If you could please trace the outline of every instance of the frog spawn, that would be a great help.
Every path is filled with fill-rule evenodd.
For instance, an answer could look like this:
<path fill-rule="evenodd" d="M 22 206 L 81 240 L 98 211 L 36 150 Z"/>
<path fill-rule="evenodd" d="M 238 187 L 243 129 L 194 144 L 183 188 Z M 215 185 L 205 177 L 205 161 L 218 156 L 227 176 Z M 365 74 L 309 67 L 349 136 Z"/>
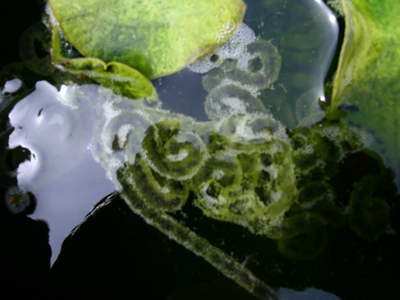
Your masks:
<path fill-rule="evenodd" d="M 182 225 L 167 213 L 182 209 L 191 191 L 195 197 L 194 203 L 209 217 L 242 225 L 255 233 L 264 234 L 281 221 L 285 212 L 295 200 L 297 193 L 294 183 L 294 174 L 289 140 L 284 127 L 270 115 L 256 96 L 256 91 L 266 87 L 275 80 L 265 68 L 256 75 L 265 77 L 261 83 L 240 86 L 240 82 L 243 78 L 243 68 L 239 77 L 235 75 L 236 64 L 229 82 L 222 80 L 212 87 L 204 105 L 210 122 L 197 122 L 192 118 L 165 110 L 158 106 L 150 107 L 145 100 L 127 101 L 122 97 L 116 97 L 109 91 L 99 86 L 96 101 L 103 103 L 100 110 L 91 114 L 95 120 L 95 133 L 89 147 L 94 157 L 107 171 L 110 178 L 120 190 L 121 194 L 133 211 L 139 214 L 148 222 L 189 249 L 203 257 L 230 278 L 236 278 L 238 273 L 242 275 L 238 283 L 261 298 L 274 293 L 266 285 L 230 257 Z M 254 49 L 259 48 L 257 53 L 266 63 L 271 53 L 261 51 L 265 45 L 272 46 L 267 41 L 254 41 Z M 65 101 L 74 106 L 81 106 L 73 102 L 80 89 L 76 89 Z M 273 70 L 276 78 L 280 67 L 278 62 Z"/>
<path fill-rule="evenodd" d="M 242 48 L 240 57 L 247 57 L 248 61 L 258 56 L 263 66 L 255 72 L 241 66 L 243 62 L 226 59 L 204 77 L 203 86 L 210 92 L 205 103 L 205 110 L 211 122 L 199 123 L 190 118 L 157 108 L 147 107 L 139 102 L 135 102 L 133 110 L 119 110 L 111 102 L 107 104 L 108 116 L 112 116 L 104 122 L 104 130 L 99 132 L 100 138 L 93 138 L 92 151 L 105 168 L 111 169 L 108 173 L 118 187 L 119 183 L 114 174 L 117 169 L 124 168 L 124 173 L 133 179 L 131 187 L 146 202 L 168 212 L 180 209 L 185 202 L 189 192 L 194 192 L 196 199 L 195 204 L 208 216 L 221 220 L 243 225 L 256 233 L 265 234 L 271 226 L 278 224 L 286 211 L 295 200 L 297 193 L 294 183 L 294 174 L 289 142 L 284 126 L 274 119 L 254 95 L 257 91 L 268 87 L 278 76 L 280 65 L 280 57 L 272 43 L 250 37 Z M 228 53 L 232 58 L 232 47 L 226 47 Z M 95 146 L 96 140 L 101 140 L 104 144 Z M 244 32 L 250 30 L 244 26 Z"/>
<path fill-rule="evenodd" d="M 324 249 L 328 242 L 328 228 L 335 228 L 344 227 L 347 223 L 350 229 L 359 237 L 365 240 L 374 240 L 385 234 L 390 233 L 389 204 L 380 196 L 384 191 L 393 190 L 392 179 L 389 171 L 380 159 L 365 149 L 371 142 L 371 136 L 365 131 L 345 125 L 341 122 L 325 122 L 315 124 L 311 127 L 299 127 L 289 132 L 292 146 L 292 155 L 295 166 L 296 184 L 299 194 L 297 200 L 287 212 L 285 218 L 279 227 L 275 228 L 267 237 L 277 240 L 278 247 L 282 254 L 289 258 L 299 260 L 307 260 L 318 256 Z M 355 183 L 354 188 L 350 194 L 348 203 L 338 203 L 336 192 L 334 185 L 342 163 L 349 155 L 361 153 L 370 157 L 371 161 L 379 162 L 380 168 L 379 174 L 367 174 Z"/>
<path fill-rule="evenodd" d="M 107 119 L 100 128 L 104 127 L 93 140 L 91 148 L 95 157 L 109 171 L 109 175 L 120 189 L 122 179 L 130 181 L 124 187 L 126 193 L 134 195 L 158 210 L 172 212 L 182 208 L 190 192 L 195 194 L 194 204 L 209 217 L 242 225 L 252 232 L 278 240 L 278 246 L 284 255 L 298 259 L 308 259 L 318 254 L 325 247 L 323 242 L 306 255 L 298 255 L 290 243 L 297 237 L 312 235 L 317 226 L 344 224 L 343 210 L 334 205 L 335 191 L 328 182 L 337 173 L 339 162 L 349 153 L 359 151 L 367 144 L 368 136 L 341 124 L 316 124 L 313 128 L 299 127 L 287 133 L 285 127 L 270 114 L 256 95 L 263 89 L 268 88 L 278 76 L 280 67 L 280 57 L 273 45 L 266 41 L 250 38 L 251 42 L 243 43 L 241 55 L 232 54 L 231 47 L 220 50 L 220 61 L 202 78 L 203 86 L 209 93 L 205 102 L 205 111 L 210 121 L 200 123 L 191 118 L 164 110 L 159 107 L 149 107 L 140 101 L 127 104 L 127 109 L 121 109 L 122 105 L 112 97 L 103 106 L 107 113 Z M 242 68 L 238 57 L 244 57 L 245 62 L 255 58 L 254 52 L 263 66 L 255 70 Z M 307 185 L 310 177 L 321 175 L 318 184 Z M 315 241 L 326 241 L 323 230 L 314 236 Z M 310 220 L 300 225 L 290 219 L 291 214 L 294 219 Z M 255 80 L 244 84 L 246 74 Z M 331 219 L 327 217 L 326 211 L 331 211 Z M 312 190 L 321 191 L 313 196 Z M 292 233 L 283 235 L 284 230 Z M 289 218 L 283 218 L 289 211 Z M 292 247 L 292 252 L 284 250 Z M 296 225 L 301 229 L 293 230 Z M 102 144 L 94 145 L 100 140 Z"/>
<path fill-rule="evenodd" d="M 242 56 L 257 60 L 263 65 L 258 68 L 244 68 L 238 59 L 230 57 L 217 62 L 216 66 L 203 77 L 203 86 L 209 92 L 205 102 L 205 109 L 209 122 L 196 122 L 193 118 L 163 110 L 160 106 L 150 107 L 143 101 L 128 102 L 115 97 L 108 91 L 100 92 L 106 97 L 103 107 L 105 118 L 99 125 L 90 147 L 95 158 L 105 168 L 131 209 L 140 215 L 148 222 L 195 253 L 200 255 L 230 278 L 237 278 L 237 273 L 248 279 L 236 281 L 251 292 L 261 286 L 268 291 L 268 287 L 239 265 L 229 256 L 178 222 L 169 213 L 179 211 L 185 204 L 190 192 L 195 198 L 193 204 L 200 208 L 206 216 L 244 226 L 252 232 L 277 240 L 278 247 L 283 255 L 293 259 L 310 259 L 319 254 L 327 244 L 327 227 L 343 226 L 347 219 L 357 222 L 357 218 L 346 217 L 344 209 L 335 205 L 335 191 L 329 181 L 338 172 L 338 164 L 346 155 L 363 149 L 368 139 L 363 134 L 340 123 L 319 123 L 311 127 L 300 127 L 289 131 L 269 113 L 257 96 L 261 90 L 268 88 L 278 76 L 280 67 L 280 57 L 273 45 L 266 41 L 256 39 L 242 47 Z M 320 181 L 309 183 L 311 177 L 320 175 Z M 362 232 L 356 225 L 350 225 L 354 232 Z M 246 83 L 246 74 L 254 80 Z M 385 205 L 379 205 L 386 212 Z"/>

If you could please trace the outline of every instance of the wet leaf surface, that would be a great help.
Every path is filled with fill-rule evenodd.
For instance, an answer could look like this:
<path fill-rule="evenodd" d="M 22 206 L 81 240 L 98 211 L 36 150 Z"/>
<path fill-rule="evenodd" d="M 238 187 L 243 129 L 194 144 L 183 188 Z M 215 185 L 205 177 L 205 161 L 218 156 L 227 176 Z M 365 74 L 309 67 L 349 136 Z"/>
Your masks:
<path fill-rule="evenodd" d="M 397 2 L 392 0 L 378 1 L 352 0 L 350 1 L 341 1 L 345 14 L 346 28 L 344 42 L 339 63 L 334 85 L 331 113 L 336 114 L 340 106 L 348 115 L 346 121 L 367 128 L 374 136 L 376 144 L 371 147 L 383 156 L 386 164 L 393 168 L 399 176 L 400 167 L 399 162 L 400 138 L 399 123 L 400 107 L 399 103 L 400 87 L 398 80 L 400 73 L 400 21 L 398 17 L 400 13 L 400 8 Z M 399 187 L 399 177 L 397 183 Z"/>
<path fill-rule="evenodd" d="M 99 58 L 107 62 L 116 61 L 126 64 L 138 70 L 150 79 L 161 77 L 175 72 L 214 50 L 225 42 L 233 33 L 243 18 L 246 6 L 241 0 L 228 1 L 224 0 L 181 1 L 159 0 L 133 1 L 125 0 L 121 1 L 77 0 L 72 1 L 56 0 L 50 0 L 49 3 L 68 41 L 84 56 Z"/>

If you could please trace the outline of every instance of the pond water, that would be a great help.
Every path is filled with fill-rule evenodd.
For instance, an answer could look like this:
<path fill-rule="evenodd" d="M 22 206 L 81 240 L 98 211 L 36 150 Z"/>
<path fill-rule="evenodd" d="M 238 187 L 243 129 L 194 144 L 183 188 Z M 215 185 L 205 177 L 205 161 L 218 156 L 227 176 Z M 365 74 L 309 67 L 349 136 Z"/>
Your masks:
<path fill-rule="evenodd" d="M 16 129 L 10 137 L 9 146 L 13 148 L 19 145 L 30 150 L 32 154 L 32 160 L 21 164 L 18 171 L 18 182 L 21 189 L 34 193 L 38 200 L 38 205 L 31 217 L 46 220 L 51 228 L 50 241 L 53 253 L 52 262 L 56 259 L 63 239 L 75 225 L 79 223 L 95 203 L 103 196 L 113 191 L 115 187 L 107 178 L 104 171 L 94 160 L 88 148 L 93 135 L 93 128 L 100 125 L 92 123 L 88 116 L 95 108 L 103 106 L 102 100 L 94 96 L 91 88 L 62 86 L 60 92 L 45 82 L 38 82 L 34 92 L 17 104 L 9 116 L 11 125 Z M 249 29 L 237 38 L 239 44 L 243 40 L 254 41 L 257 35 L 260 39 L 272 40 L 282 53 L 283 67 L 278 81 L 267 91 L 268 95 L 262 98 L 275 117 L 287 122 L 289 126 L 295 126 L 300 122 L 292 115 L 297 100 L 303 93 L 309 93 L 304 106 L 314 106 L 319 98 L 324 97 L 323 87 L 324 79 L 336 46 L 338 28 L 334 15 L 320 2 L 304 1 L 297 5 L 304 13 L 298 14 L 295 8 L 282 4 L 279 11 L 273 14 L 282 14 L 283 18 L 293 20 L 283 25 L 289 30 L 282 35 L 282 28 L 277 28 L 272 33 L 269 25 L 279 19 L 271 21 L 269 16 L 252 15 L 251 6 L 248 13 L 249 24 L 253 29 Z M 202 75 L 186 69 L 174 75 L 154 81 L 161 99 L 163 109 L 190 116 L 199 121 L 206 121 L 207 117 L 204 111 L 204 103 L 207 93 L 201 84 Z M 76 90 L 92 99 L 90 103 L 93 109 L 85 99 L 71 100 L 80 102 L 76 106 L 63 103 L 62 99 Z M 314 32 L 305 36 L 303 28 L 294 29 L 295 25 L 309 22 L 310 16 L 320 23 L 304 25 L 307 29 L 318 26 L 318 36 Z M 299 45 L 290 40 L 299 36 L 312 41 L 301 41 Z M 133 106 L 130 99 L 124 99 L 125 106 Z M 291 57 L 291 63 L 285 63 L 287 57 Z M 279 102 L 293 107 L 281 107 Z M 222 49 L 216 54 L 224 55 Z M 198 72 L 206 72 L 200 67 Z M 235 52 L 232 57 L 238 56 Z"/>
<path fill-rule="evenodd" d="M 205 164 L 205 157 L 215 159 L 214 173 L 203 188 L 190 190 L 191 197 L 197 193 L 207 200 L 191 200 L 212 221 L 204 221 L 205 217 L 189 210 L 172 208 L 171 221 L 183 224 L 201 236 L 205 235 L 210 242 L 209 251 L 219 247 L 239 261 L 243 254 L 251 255 L 250 246 L 265 244 L 269 249 L 274 242 L 258 241 L 249 231 L 259 233 L 263 230 L 248 220 L 248 215 L 237 216 L 230 213 L 223 214 L 208 203 L 214 201 L 224 209 L 225 205 L 212 198 L 216 183 L 208 183 L 222 179 L 228 171 L 218 165 L 231 163 L 230 153 L 268 155 L 269 164 L 261 171 L 272 179 L 271 191 L 266 192 L 270 203 L 284 203 L 274 208 L 282 215 L 288 210 L 286 202 L 293 198 L 295 188 L 287 176 L 299 176 L 293 166 L 275 153 L 289 158 L 286 149 L 293 139 L 301 139 L 307 135 L 306 130 L 296 132 L 296 128 L 308 128 L 325 118 L 323 107 L 328 100 L 324 92 L 325 79 L 335 52 L 339 31 L 335 15 L 319 0 L 302 0 L 298 1 L 246 1 L 248 7 L 243 25 L 230 41 L 214 53 L 180 72 L 152 81 L 162 102 L 150 105 L 146 100 L 134 100 L 114 94 L 103 87 L 93 84 L 64 84 L 59 81 L 55 84 L 45 77 L 35 81 L 35 89 L 16 104 L 7 116 L 15 130 L 9 135 L 8 148 L 21 146 L 30 150 L 30 158 L 19 164 L 17 172 L 18 186 L 22 192 L 32 192 L 36 198 L 36 207 L 30 218 L 46 220 L 50 228 L 51 264 L 55 262 L 65 238 L 85 217 L 99 200 L 133 180 L 138 168 L 130 172 L 129 165 L 139 165 L 141 172 L 156 178 L 143 187 L 135 182 L 139 194 L 153 188 L 155 193 L 165 190 L 179 194 L 168 181 L 184 182 L 196 180 L 191 170 L 183 170 L 179 163 L 190 157 L 198 175 Z M 343 139 L 345 144 L 351 135 L 352 150 L 346 153 L 342 144 L 338 153 L 310 144 L 298 150 L 299 160 L 315 151 L 327 151 L 327 156 L 347 157 L 372 143 L 367 131 L 359 128 L 325 127 L 321 126 L 321 140 Z M 196 145 L 168 154 L 161 154 L 147 145 L 161 136 L 164 128 L 175 128 L 175 142 Z M 339 299 L 335 296 L 313 289 L 300 293 L 281 289 L 279 299 Z M 23 90 L 27 84 L 17 79 L 9 79 L 1 93 L 11 98 Z M 333 186 L 340 192 L 342 188 L 330 183 L 331 177 L 340 182 L 334 175 L 322 175 L 323 197 L 332 202 Z M 179 169 L 180 174 L 166 173 L 153 157 L 165 155 L 169 163 Z M 238 229 L 216 229 L 212 235 L 204 222 L 221 227 L 217 220 L 243 225 Z M 211 153 L 213 141 L 229 145 L 222 159 Z M 157 218 L 152 219 L 132 203 L 132 209 L 157 228 Z M 279 242 L 280 251 L 291 259 L 298 259 L 284 246 L 284 242 Z M 259 78 L 258 71 L 264 67 L 271 71 L 268 78 Z M 261 142 L 270 145 L 268 150 L 257 150 Z M 210 262 L 225 274 L 222 267 L 211 258 Z M 242 250 L 232 244 L 236 243 L 248 244 Z M 269 127 L 270 133 L 258 130 L 259 126 Z M 325 235 L 313 231 L 317 238 L 323 240 Z M 172 238 L 175 232 L 160 230 Z M 231 232 L 239 232 L 243 239 L 239 240 Z M 311 252 L 322 246 L 316 241 Z M 253 269 L 256 274 L 263 274 L 258 266 Z M 191 214 L 195 216 L 193 222 L 185 219 Z M 130 196 L 131 190 L 123 192 L 123 197 Z M 238 150 L 237 144 L 243 145 L 246 151 Z M 152 207 L 153 203 L 144 199 L 145 205 Z M 178 236 L 177 241 L 191 249 Z M 215 237 L 222 233 L 229 233 L 227 237 Z M 164 120 L 173 120 L 180 123 L 176 125 Z M 259 264 L 268 259 L 260 256 Z M 152 166 L 152 171 L 145 167 L 146 163 Z M 283 267 L 277 261 L 275 269 Z M 240 164 L 250 163 L 243 159 Z M 216 134 L 224 140 L 214 138 Z M 261 251 L 259 245 L 254 252 Z M 241 191 L 251 193 L 251 189 Z M 306 286 L 314 286 L 310 281 Z M 308 188 L 307 182 L 302 191 Z M 224 259 L 231 259 L 227 254 Z"/>

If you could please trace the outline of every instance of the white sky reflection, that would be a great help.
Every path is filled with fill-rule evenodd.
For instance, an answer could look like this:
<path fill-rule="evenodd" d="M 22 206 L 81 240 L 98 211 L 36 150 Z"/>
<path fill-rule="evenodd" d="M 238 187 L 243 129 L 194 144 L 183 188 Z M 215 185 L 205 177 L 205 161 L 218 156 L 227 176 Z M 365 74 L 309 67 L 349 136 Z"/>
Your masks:
<path fill-rule="evenodd" d="M 20 187 L 35 194 L 38 201 L 36 211 L 30 216 L 35 219 L 43 219 L 50 225 L 50 244 L 52 248 L 52 264 L 58 256 L 62 242 L 67 235 L 84 217 L 101 198 L 114 190 L 114 185 L 106 178 L 104 169 L 94 161 L 91 152 L 86 149 L 92 135 L 90 128 L 83 127 L 79 110 L 74 110 L 58 101 L 60 95 L 56 89 L 44 80 L 36 84 L 36 90 L 18 103 L 9 115 L 10 121 L 15 128 L 9 139 L 9 146 L 13 148 L 19 145 L 29 149 L 32 153 L 31 161 L 27 161 L 21 164 L 18 169 L 18 182 Z"/>

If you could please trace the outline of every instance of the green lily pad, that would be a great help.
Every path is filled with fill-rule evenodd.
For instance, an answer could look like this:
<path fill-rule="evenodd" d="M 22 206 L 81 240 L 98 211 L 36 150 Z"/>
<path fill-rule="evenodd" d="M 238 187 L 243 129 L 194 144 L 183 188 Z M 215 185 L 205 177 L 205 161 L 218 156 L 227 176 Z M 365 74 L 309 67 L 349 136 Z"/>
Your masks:
<path fill-rule="evenodd" d="M 95 57 L 108 63 L 114 61 L 122 63 L 136 69 L 148 78 L 152 79 L 167 75 L 178 71 L 214 50 L 228 40 L 242 20 L 247 7 L 242 0 L 203 0 L 199 1 L 185 0 L 174 1 L 168 0 L 145 0 L 141 1 L 123 0 L 118 1 L 104 0 L 48 0 L 49 4 L 67 40 L 85 57 Z"/>
<path fill-rule="evenodd" d="M 397 172 L 400 170 L 399 152 L 400 148 L 400 132 L 399 127 L 400 105 L 398 105 L 398 98 L 400 94 L 400 86 L 398 82 L 400 75 L 400 7 L 396 0 L 341 0 L 345 18 L 346 27 L 344 40 L 334 85 L 330 112 L 332 116 L 337 115 L 340 107 L 348 112 L 347 120 L 351 122 L 369 129 L 375 136 L 376 143 L 372 148 L 383 154 L 387 164 Z"/>

